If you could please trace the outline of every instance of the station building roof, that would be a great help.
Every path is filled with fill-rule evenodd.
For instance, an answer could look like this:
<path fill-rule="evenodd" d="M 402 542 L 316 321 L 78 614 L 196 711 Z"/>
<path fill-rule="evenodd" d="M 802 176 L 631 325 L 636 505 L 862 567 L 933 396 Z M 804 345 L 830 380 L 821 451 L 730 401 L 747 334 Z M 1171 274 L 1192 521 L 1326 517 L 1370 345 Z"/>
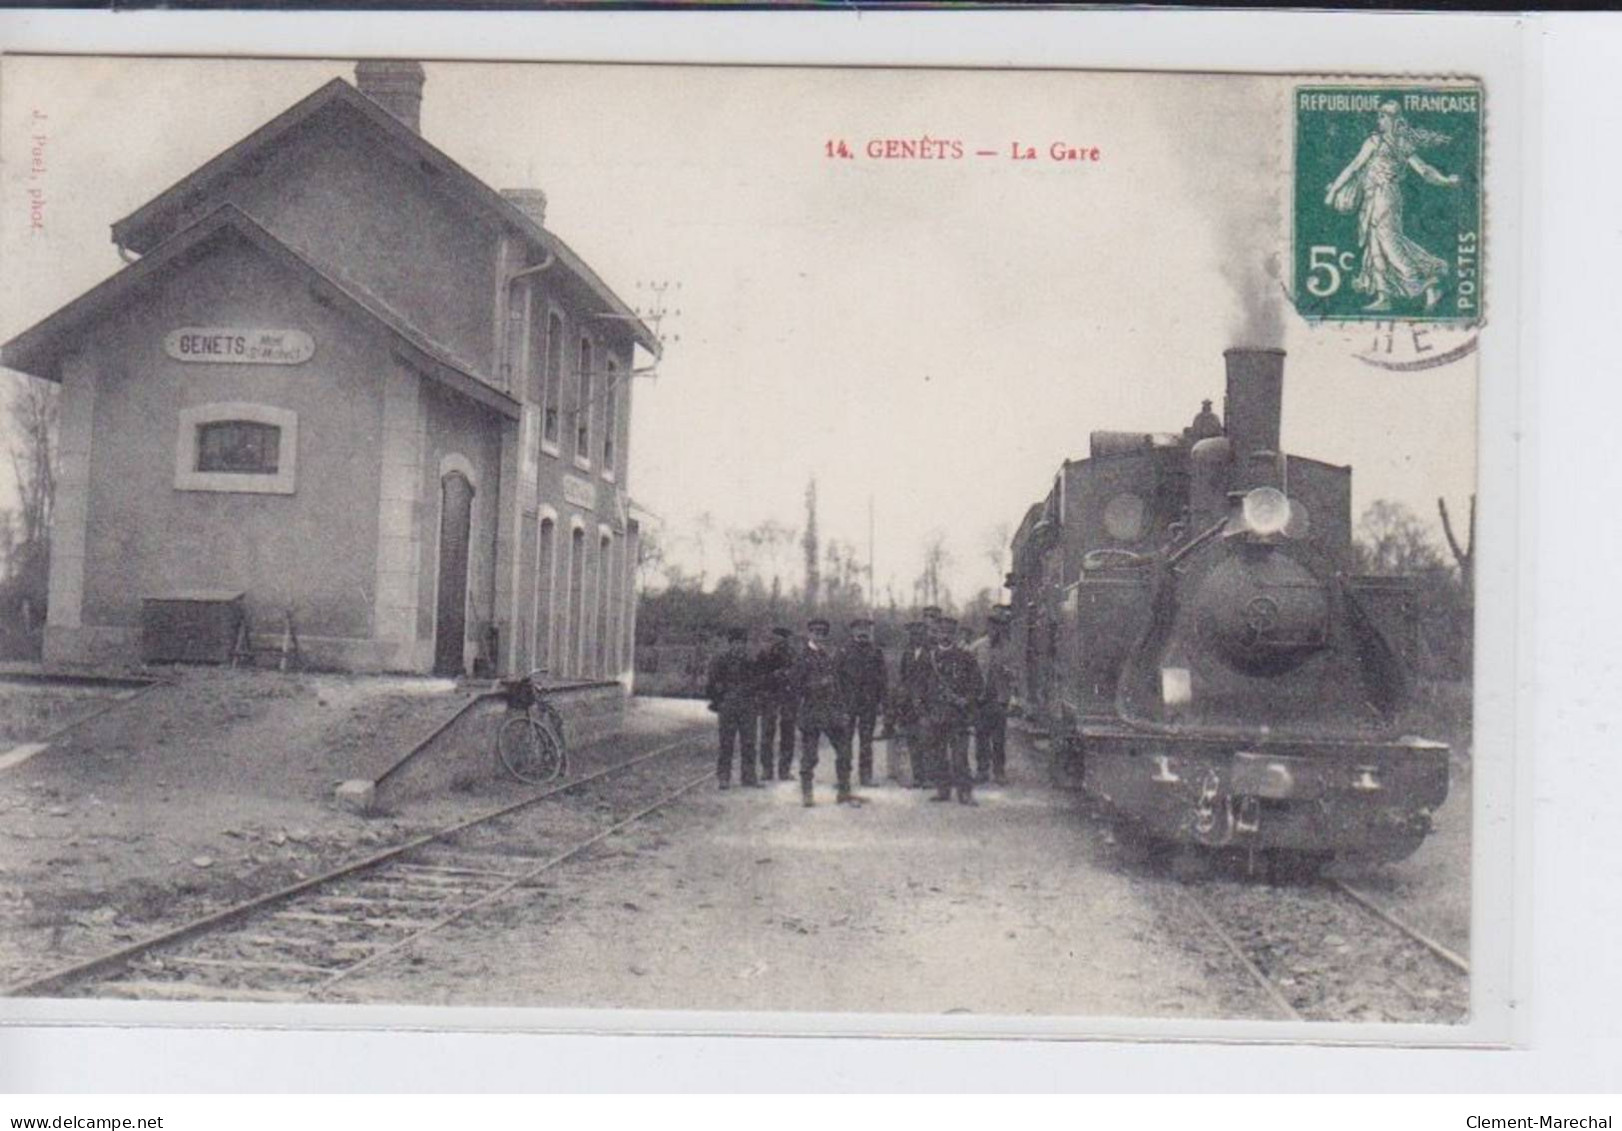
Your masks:
<path fill-rule="evenodd" d="M 541 252 L 550 254 L 600 301 L 606 311 L 625 323 L 637 343 L 657 356 L 661 346 L 651 330 L 564 241 L 343 78 L 334 78 L 172 185 L 137 210 L 112 224 L 112 239 L 120 247 L 145 255 L 193 220 L 230 177 L 267 160 L 294 131 L 318 127 L 327 116 L 349 111 L 371 125 L 385 141 L 439 180 L 449 190 Z"/>
<path fill-rule="evenodd" d="M 85 328 L 103 316 L 120 309 L 145 289 L 193 264 L 201 254 L 235 237 L 302 277 L 319 296 L 391 335 L 402 357 L 416 369 L 445 386 L 511 418 L 520 417 L 519 402 L 475 376 L 470 366 L 450 355 L 377 297 L 353 280 L 339 276 L 335 270 L 317 265 L 231 204 L 219 205 L 202 219 L 169 236 L 153 250 L 0 347 L 0 364 L 49 380 L 60 380 L 61 361 L 80 339 Z"/>

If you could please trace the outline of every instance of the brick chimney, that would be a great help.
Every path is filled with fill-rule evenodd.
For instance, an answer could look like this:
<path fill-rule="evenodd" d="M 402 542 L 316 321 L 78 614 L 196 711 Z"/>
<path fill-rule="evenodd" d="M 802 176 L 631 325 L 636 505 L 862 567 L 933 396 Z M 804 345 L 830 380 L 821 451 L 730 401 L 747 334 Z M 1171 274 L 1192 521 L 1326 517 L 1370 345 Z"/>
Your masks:
<path fill-rule="evenodd" d="M 425 74 L 421 63 L 410 60 L 362 60 L 356 64 L 355 72 L 358 89 L 415 132 L 421 134 L 420 113 Z"/>
<path fill-rule="evenodd" d="M 515 206 L 539 227 L 544 227 L 547 202 L 546 194 L 542 190 L 535 188 L 505 188 L 500 190 L 502 196 Z"/>

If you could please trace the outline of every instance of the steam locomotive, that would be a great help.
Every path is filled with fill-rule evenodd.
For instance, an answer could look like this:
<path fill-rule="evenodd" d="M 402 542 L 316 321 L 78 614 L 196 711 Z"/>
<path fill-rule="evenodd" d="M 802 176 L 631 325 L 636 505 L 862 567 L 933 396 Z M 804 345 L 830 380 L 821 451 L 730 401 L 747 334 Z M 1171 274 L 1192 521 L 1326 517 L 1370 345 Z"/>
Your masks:
<path fill-rule="evenodd" d="M 1152 844 L 1244 849 L 1314 870 L 1338 853 L 1398 860 L 1417 850 L 1448 790 L 1448 747 L 1410 733 L 1411 667 L 1418 644 L 1418 603 L 1412 578 L 1354 576 L 1351 524 L 1351 469 L 1280 451 L 1284 356 L 1278 349 L 1227 350 L 1224 418 L 1208 402 L 1181 434 L 1091 433 L 1089 458 L 1064 462 L 1047 497 L 1030 508 L 1013 540 L 1013 645 L 1025 713 L 1050 733 L 1057 766 Z"/>

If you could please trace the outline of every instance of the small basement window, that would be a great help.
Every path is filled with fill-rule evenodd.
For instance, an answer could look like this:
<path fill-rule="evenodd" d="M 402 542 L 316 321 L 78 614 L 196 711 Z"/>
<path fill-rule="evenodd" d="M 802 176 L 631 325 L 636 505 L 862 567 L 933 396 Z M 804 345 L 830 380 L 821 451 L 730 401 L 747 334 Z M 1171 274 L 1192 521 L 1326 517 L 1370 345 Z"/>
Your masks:
<path fill-rule="evenodd" d="M 273 406 L 240 401 L 189 406 L 180 411 L 175 460 L 175 484 L 176 490 L 284 494 L 294 494 L 297 444 L 297 416 L 291 411 Z"/>

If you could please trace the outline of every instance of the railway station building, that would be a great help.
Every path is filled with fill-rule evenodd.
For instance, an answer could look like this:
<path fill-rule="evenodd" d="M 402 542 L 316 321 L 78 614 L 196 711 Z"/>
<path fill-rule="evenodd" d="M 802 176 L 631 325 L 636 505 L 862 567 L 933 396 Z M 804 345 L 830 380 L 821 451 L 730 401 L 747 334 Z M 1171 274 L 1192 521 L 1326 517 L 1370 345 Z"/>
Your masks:
<path fill-rule="evenodd" d="M 62 423 L 45 648 L 47 663 L 125 663 L 142 658 L 154 603 L 227 600 L 244 609 L 258 644 L 274 644 L 291 612 L 305 662 L 351 670 L 454 674 L 551 668 L 556 678 L 631 680 L 638 526 L 627 486 L 633 372 L 659 350 L 650 329 L 547 225 L 541 191 L 492 189 L 419 135 L 425 72 L 416 62 L 371 61 L 326 84 L 112 225 L 112 240 L 127 266 L 0 348 L 4 365 L 61 384 Z"/>

